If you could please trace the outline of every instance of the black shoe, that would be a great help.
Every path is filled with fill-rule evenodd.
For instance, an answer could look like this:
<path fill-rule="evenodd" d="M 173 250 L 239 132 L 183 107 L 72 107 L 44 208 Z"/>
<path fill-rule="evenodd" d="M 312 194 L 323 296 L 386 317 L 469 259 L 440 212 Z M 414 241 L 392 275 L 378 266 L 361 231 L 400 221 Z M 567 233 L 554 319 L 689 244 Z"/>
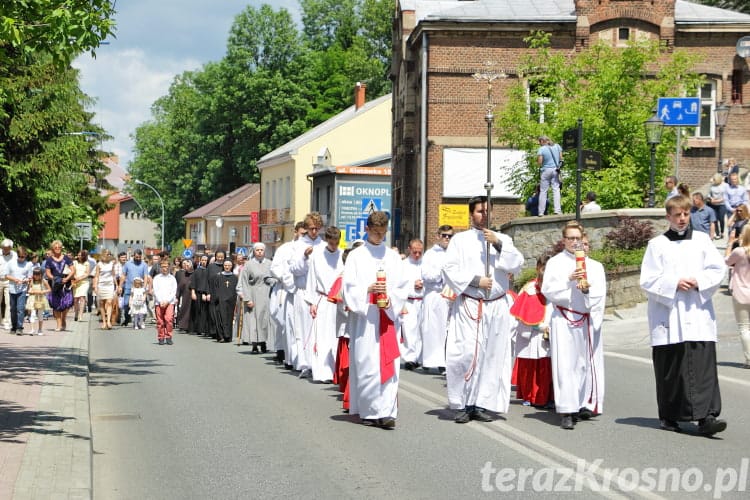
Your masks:
<path fill-rule="evenodd" d="M 465 410 L 460 410 L 456 415 L 454 419 L 455 424 L 456 423 L 463 424 L 468 423 L 471 419 L 471 417 L 469 413 Z"/>
<path fill-rule="evenodd" d="M 444 367 L 438 367 L 438 370 L 441 375 L 445 374 L 446 370 L 446 368 Z"/>
<path fill-rule="evenodd" d="M 667 431 L 676 432 L 681 432 L 681 428 L 679 426 L 678 422 L 672 420 L 666 419 L 660 419 L 660 429 Z"/>
<path fill-rule="evenodd" d="M 404 367 L 405 370 L 411 371 L 415 369 L 417 365 L 413 362 L 405 362 Z"/>
<path fill-rule="evenodd" d="M 708 436 L 724 431 L 726 429 L 727 425 L 726 421 L 720 420 L 713 416 L 710 416 L 705 419 L 700 420 L 698 429 L 700 434 Z"/>
<path fill-rule="evenodd" d="M 376 419 L 362 419 L 362 424 L 365 426 L 369 426 L 373 427 L 378 426 L 378 420 Z"/>
<path fill-rule="evenodd" d="M 260 348 L 260 352 L 264 354 L 268 352 L 266 344 L 266 342 L 260 342 L 259 344 Z"/>
<path fill-rule="evenodd" d="M 470 416 L 471 420 L 476 420 L 482 422 L 492 422 L 493 418 L 488 415 L 483 409 L 476 409 L 471 412 L 469 416 Z"/>
<path fill-rule="evenodd" d="M 164 339 L 159 339 L 158 342 L 159 345 L 164 345 Z"/>
<path fill-rule="evenodd" d="M 595 416 L 594 412 L 586 407 L 581 407 L 576 417 L 580 420 L 588 420 Z"/>
<path fill-rule="evenodd" d="M 561 428 L 563 429 L 570 430 L 574 429 L 574 424 L 572 415 L 563 415 L 561 421 Z"/>
<path fill-rule="evenodd" d="M 395 428 L 396 424 L 396 422 L 395 418 L 389 417 L 385 417 L 387 418 L 382 418 L 378 419 L 377 424 L 378 427 L 385 429 L 391 429 Z"/>
<path fill-rule="evenodd" d="M 173 341 L 172 338 L 167 338 L 166 340 L 166 344 L 169 345 L 173 345 Z"/>

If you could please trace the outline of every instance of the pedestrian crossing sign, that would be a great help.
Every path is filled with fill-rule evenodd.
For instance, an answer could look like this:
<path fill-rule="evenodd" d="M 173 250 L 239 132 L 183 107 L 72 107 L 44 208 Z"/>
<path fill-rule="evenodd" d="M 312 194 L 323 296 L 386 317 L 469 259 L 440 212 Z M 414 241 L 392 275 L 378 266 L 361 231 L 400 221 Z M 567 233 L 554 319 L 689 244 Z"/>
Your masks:
<path fill-rule="evenodd" d="M 363 198 L 362 201 L 362 213 L 368 215 L 376 211 L 382 211 L 382 200 L 378 198 Z"/>

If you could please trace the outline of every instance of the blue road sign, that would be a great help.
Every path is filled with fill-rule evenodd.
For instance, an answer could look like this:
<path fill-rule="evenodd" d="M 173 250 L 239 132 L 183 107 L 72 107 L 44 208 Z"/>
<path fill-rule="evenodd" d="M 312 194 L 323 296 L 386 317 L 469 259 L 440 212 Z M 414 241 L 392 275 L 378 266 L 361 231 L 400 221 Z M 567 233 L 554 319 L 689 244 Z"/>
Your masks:
<path fill-rule="evenodd" d="M 362 213 L 368 215 L 376 211 L 382 211 L 382 200 L 378 198 L 362 198 Z"/>
<path fill-rule="evenodd" d="M 367 218 L 363 217 L 364 218 L 357 218 L 356 221 L 356 226 L 357 238 L 361 239 L 365 237 L 366 233 L 366 230 L 365 230 L 367 222 Z"/>
<path fill-rule="evenodd" d="M 248 253 L 248 252 L 247 248 L 243 247 L 239 247 L 235 250 L 238 255 L 242 255 L 243 257 L 247 257 Z"/>
<path fill-rule="evenodd" d="M 699 98 L 679 98 L 663 97 L 658 99 L 658 107 L 657 114 L 659 119 L 663 121 L 665 126 L 698 126 L 700 122 L 701 107 Z"/>
<path fill-rule="evenodd" d="M 358 239 L 357 232 L 357 225 L 355 224 L 347 224 L 346 227 L 346 241 L 351 242 L 357 239 Z"/>
<path fill-rule="evenodd" d="M 183 258 L 187 259 L 191 259 L 193 256 L 193 252 L 189 249 L 185 249 L 182 254 Z"/>

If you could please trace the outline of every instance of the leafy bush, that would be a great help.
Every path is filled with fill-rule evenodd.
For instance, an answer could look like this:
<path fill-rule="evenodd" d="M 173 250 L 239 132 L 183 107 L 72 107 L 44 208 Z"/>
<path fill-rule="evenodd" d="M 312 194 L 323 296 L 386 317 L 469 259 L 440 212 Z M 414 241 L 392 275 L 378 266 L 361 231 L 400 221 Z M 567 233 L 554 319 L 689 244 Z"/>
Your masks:
<path fill-rule="evenodd" d="M 654 235 L 654 228 L 651 221 L 641 221 L 628 216 L 620 216 L 616 227 L 606 235 L 606 239 L 605 246 L 613 249 L 626 250 L 641 249 L 646 247 L 649 241 Z"/>
<path fill-rule="evenodd" d="M 604 266 L 605 270 L 610 271 L 616 270 L 622 267 L 634 265 L 640 266 L 645 252 L 645 248 L 629 249 L 619 249 L 610 247 L 606 247 L 601 249 L 590 251 L 590 257 L 600 262 Z"/>

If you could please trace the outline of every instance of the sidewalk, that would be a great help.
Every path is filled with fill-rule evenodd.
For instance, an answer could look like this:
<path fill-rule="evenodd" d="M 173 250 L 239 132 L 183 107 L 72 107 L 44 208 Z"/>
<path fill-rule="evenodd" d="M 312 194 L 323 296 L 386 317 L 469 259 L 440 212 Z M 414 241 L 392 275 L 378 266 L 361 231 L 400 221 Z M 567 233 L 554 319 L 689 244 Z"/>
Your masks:
<path fill-rule="evenodd" d="M 88 352 L 89 330 L 88 313 L 81 322 L 72 321 L 72 313 L 68 315 L 68 332 L 54 332 L 54 320 L 45 321 L 44 336 L 29 335 L 17 336 L 0 329 L 0 498 L 21 500 L 30 499 L 90 499 L 92 495 L 91 436 L 88 391 Z"/>

